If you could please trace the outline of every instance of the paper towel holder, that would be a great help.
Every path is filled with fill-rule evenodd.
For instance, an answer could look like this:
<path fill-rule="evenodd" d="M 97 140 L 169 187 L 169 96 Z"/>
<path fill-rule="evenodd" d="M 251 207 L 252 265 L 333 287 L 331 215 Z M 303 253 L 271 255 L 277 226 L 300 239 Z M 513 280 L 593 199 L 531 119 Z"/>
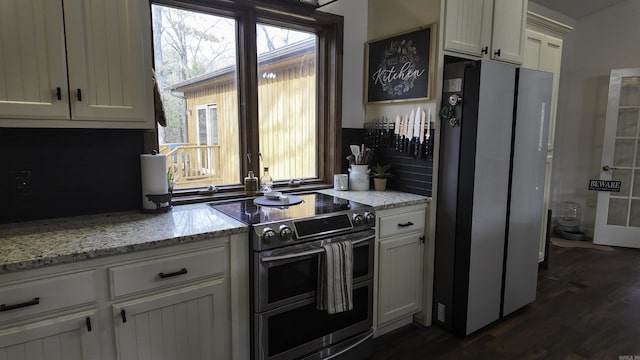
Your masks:
<path fill-rule="evenodd" d="M 143 208 L 142 211 L 144 213 L 160 213 L 169 211 L 172 207 L 171 202 L 172 193 L 170 191 L 169 193 L 159 194 L 146 194 L 147 199 L 152 202 L 156 205 L 156 209 L 147 209 Z M 162 204 L 168 204 L 163 206 Z"/>

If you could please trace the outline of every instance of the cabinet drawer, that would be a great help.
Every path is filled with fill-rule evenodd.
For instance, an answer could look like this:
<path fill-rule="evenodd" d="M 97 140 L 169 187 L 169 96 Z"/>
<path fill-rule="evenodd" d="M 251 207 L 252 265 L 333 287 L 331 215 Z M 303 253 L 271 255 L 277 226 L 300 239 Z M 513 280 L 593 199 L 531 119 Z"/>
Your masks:
<path fill-rule="evenodd" d="M 425 224 L 426 210 L 421 210 L 419 211 L 414 211 L 402 214 L 380 217 L 380 228 L 379 230 L 380 238 L 406 233 L 414 231 L 418 231 L 424 228 Z"/>
<path fill-rule="evenodd" d="M 114 298 L 134 293 L 142 292 L 158 288 L 175 285 L 197 279 L 212 276 L 224 276 L 228 271 L 228 253 L 226 245 L 218 247 L 185 254 L 153 259 L 126 265 L 109 268 L 112 294 Z"/>
<path fill-rule="evenodd" d="M 94 302 L 97 298 L 94 286 L 95 281 L 94 276 L 96 272 L 92 270 L 29 281 L 14 285 L 0 287 L 0 322 L 25 316 L 29 316 Z"/>

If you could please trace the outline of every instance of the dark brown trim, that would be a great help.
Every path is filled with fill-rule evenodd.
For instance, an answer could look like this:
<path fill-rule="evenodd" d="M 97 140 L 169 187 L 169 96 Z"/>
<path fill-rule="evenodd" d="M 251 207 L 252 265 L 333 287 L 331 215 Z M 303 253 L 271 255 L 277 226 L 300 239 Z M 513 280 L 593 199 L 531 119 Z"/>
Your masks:
<path fill-rule="evenodd" d="M 341 166 L 342 88 L 342 75 L 343 17 L 318 11 L 314 8 L 293 2 L 246 0 L 151 0 L 155 3 L 198 11 L 211 14 L 233 17 L 237 22 L 237 50 L 239 126 L 240 135 L 238 144 L 241 156 L 241 180 L 251 169 L 256 176 L 260 176 L 258 154 L 260 150 L 258 129 L 257 52 L 255 24 L 262 23 L 315 33 L 318 37 L 317 117 L 318 131 L 318 179 L 304 179 L 308 183 L 314 183 L 324 187 L 332 182 L 333 173 L 339 172 Z M 174 201 L 181 197 L 187 198 L 199 193 L 203 189 L 187 189 L 174 191 Z M 232 194 L 241 192 L 242 185 L 221 186 L 220 192 Z M 251 154 L 251 165 L 245 154 Z"/>
<path fill-rule="evenodd" d="M 259 151 L 258 112 L 257 73 L 257 58 L 256 41 L 255 26 L 254 26 L 256 19 L 255 12 L 249 11 L 240 26 L 239 35 L 238 57 L 240 72 L 240 85 L 242 89 L 238 93 L 241 112 L 239 128 L 241 133 L 245 135 L 240 137 L 241 149 L 243 154 L 242 163 L 241 174 L 246 175 L 250 169 L 258 178 L 260 174 L 258 155 Z M 252 158 L 250 163 L 247 154 Z"/>

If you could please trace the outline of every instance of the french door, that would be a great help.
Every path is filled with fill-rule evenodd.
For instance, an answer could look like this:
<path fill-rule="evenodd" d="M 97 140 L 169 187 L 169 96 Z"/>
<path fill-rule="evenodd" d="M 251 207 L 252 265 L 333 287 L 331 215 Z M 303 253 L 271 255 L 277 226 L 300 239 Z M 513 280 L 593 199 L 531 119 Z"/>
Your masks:
<path fill-rule="evenodd" d="M 594 236 L 594 243 L 618 246 L 640 248 L 640 68 L 635 69 L 613 69 L 611 74 L 603 146 L 600 180 L 620 181 L 620 190 L 616 192 L 602 191 L 598 193 L 598 198 Z"/>

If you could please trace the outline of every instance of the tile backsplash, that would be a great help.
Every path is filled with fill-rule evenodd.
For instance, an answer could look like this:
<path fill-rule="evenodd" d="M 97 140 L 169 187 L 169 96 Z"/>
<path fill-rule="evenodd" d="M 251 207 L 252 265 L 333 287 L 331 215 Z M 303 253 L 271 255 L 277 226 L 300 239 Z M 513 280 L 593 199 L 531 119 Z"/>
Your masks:
<path fill-rule="evenodd" d="M 143 130 L 65 129 L 28 129 L 0 128 L 0 152 L 4 161 L 0 169 L 0 195 L 3 201 L 0 212 L 0 223 L 136 209 L 141 208 L 140 167 L 139 155 L 143 152 L 144 144 Z M 20 196 L 20 190 L 16 184 L 16 174 L 23 174 L 26 170 L 30 179 L 30 195 Z"/>
<path fill-rule="evenodd" d="M 141 205 L 141 195 L 140 154 L 144 152 L 144 130 L 84 129 L 36 129 L 0 128 L 0 153 L 4 161 L 0 167 L 0 197 L 2 201 L 0 208 L 0 223 L 139 209 Z M 363 144 L 365 130 L 344 128 L 342 132 L 342 173 L 348 173 L 348 161 L 344 158 L 350 153 L 349 144 Z M 28 191 L 31 195 L 19 196 L 15 176 L 27 170 L 30 182 Z M 391 181 L 392 188 L 418 193 L 422 192 L 404 187 L 400 176 Z M 430 181 L 430 170 L 427 175 Z"/>

